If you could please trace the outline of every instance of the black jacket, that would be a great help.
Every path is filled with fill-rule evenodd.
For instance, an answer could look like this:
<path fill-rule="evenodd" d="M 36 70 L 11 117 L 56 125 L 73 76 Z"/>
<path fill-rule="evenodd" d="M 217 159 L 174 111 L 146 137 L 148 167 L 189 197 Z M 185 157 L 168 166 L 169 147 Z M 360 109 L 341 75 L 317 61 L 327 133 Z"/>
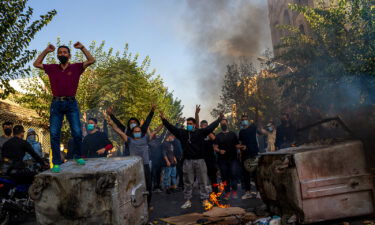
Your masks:
<path fill-rule="evenodd" d="M 247 128 L 240 130 L 239 135 L 239 139 L 241 143 L 241 144 L 246 145 L 246 150 L 241 152 L 242 157 L 246 157 L 244 158 L 256 156 L 259 152 L 259 148 L 257 140 L 257 126 L 253 124 L 247 127 Z"/>
<path fill-rule="evenodd" d="M 163 119 L 163 124 L 176 138 L 180 140 L 182 146 L 184 159 L 205 159 L 205 153 L 203 149 L 204 139 L 217 128 L 221 120 L 221 117 L 207 127 L 203 129 L 196 129 L 193 131 L 188 131 L 184 129 L 180 129 L 170 124 L 167 120 Z"/>
<path fill-rule="evenodd" d="M 6 158 L 12 161 L 12 165 L 16 168 L 24 167 L 23 160 L 25 153 L 29 153 L 34 159 L 42 165 L 44 164 L 44 162 L 42 158 L 35 152 L 31 145 L 27 141 L 17 137 L 13 137 L 10 139 L 5 143 L 4 144 L 2 148 L 2 159 Z"/>
<path fill-rule="evenodd" d="M 124 132 L 126 132 L 126 135 L 130 137 L 133 137 L 130 126 L 130 120 L 134 120 L 136 121 L 138 125 L 140 125 L 140 121 L 136 118 L 133 117 L 128 120 L 126 128 L 113 114 L 110 114 L 110 117 L 117 126 Z M 148 128 L 151 122 L 154 115 L 154 111 L 151 110 L 146 119 L 144 123 L 141 127 L 142 135 L 143 137 L 147 132 Z"/>
<path fill-rule="evenodd" d="M 136 118 L 133 117 L 129 119 L 127 123 L 127 127 L 126 127 L 112 114 L 110 114 L 110 117 L 113 121 L 118 127 L 121 130 L 129 137 L 133 137 L 133 135 L 132 131 L 130 127 L 130 120 L 134 120 L 136 121 L 138 125 L 140 125 L 140 121 Z M 154 115 L 154 111 L 152 110 L 151 110 L 146 119 L 144 123 L 141 127 L 142 137 L 147 134 L 147 131 L 150 124 Z M 129 156 L 130 154 L 128 143 L 125 143 L 125 147 L 124 156 Z"/>
<path fill-rule="evenodd" d="M 285 124 L 281 124 L 281 125 L 277 127 L 276 136 L 276 142 L 275 144 L 278 149 L 286 148 L 291 146 L 291 145 L 295 143 L 296 139 L 297 131 L 296 127 L 292 124 L 287 125 Z"/>

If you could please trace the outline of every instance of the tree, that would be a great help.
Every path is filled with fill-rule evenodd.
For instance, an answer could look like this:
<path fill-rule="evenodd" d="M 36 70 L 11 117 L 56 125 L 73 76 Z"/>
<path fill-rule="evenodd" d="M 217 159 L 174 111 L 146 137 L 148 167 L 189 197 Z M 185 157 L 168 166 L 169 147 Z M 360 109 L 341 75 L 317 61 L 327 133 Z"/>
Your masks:
<path fill-rule="evenodd" d="M 276 116 L 278 116 L 280 108 L 280 92 L 275 75 L 265 70 L 259 72 L 254 68 L 253 64 L 242 58 L 238 64 L 236 63 L 227 66 L 227 72 L 224 79 L 224 83 L 222 89 L 222 93 L 220 97 L 221 101 L 216 109 L 214 109 L 211 113 L 215 118 L 221 111 L 230 112 L 231 114 L 229 119 L 232 124 L 237 125 L 241 116 L 244 114 L 248 115 L 253 121 L 258 123 L 262 120 L 271 120 Z"/>
<path fill-rule="evenodd" d="M 105 45 L 104 41 L 98 45 L 93 41 L 89 47 L 89 50 L 96 59 L 97 63 L 87 68 L 81 77 L 76 97 L 80 106 L 81 112 L 87 112 L 89 117 L 97 117 L 101 123 L 104 119 L 101 114 L 103 110 L 110 105 L 112 105 L 116 114 L 120 120 L 125 121 L 133 116 L 141 119 L 146 117 L 151 108 L 152 103 L 158 104 L 160 109 L 164 111 L 167 116 L 176 119 L 180 116 L 183 108 L 180 101 L 174 98 L 172 93 L 168 91 L 160 77 L 155 75 L 155 71 L 148 72 L 151 58 L 147 57 L 139 65 L 138 61 L 138 55 L 133 56 L 129 53 L 127 44 L 121 55 L 120 52 L 113 53 L 111 48 L 107 51 L 103 50 Z M 28 108 L 34 109 L 43 119 L 47 124 L 49 119 L 49 110 L 52 97 L 48 76 L 41 70 L 33 70 L 33 77 L 22 81 L 20 86 L 27 93 L 14 95 L 15 101 Z M 82 61 L 84 55 L 78 51 L 72 55 L 72 61 L 77 62 Z M 63 127 L 63 138 L 65 141 L 69 138 L 70 134 L 66 121 Z M 54 55 L 50 54 L 46 56 L 46 63 L 56 63 Z M 159 123 L 157 115 L 153 120 L 152 127 L 156 127 Z M 56 46 L 61 45 L 59 39 Z M 72 46 L 70 42 L 67 46 Z"/>
<path fill-rule="evenodd" d="M 30 68 L 26 66 L 29 61 L 34 58 L 36 51 L 34 50 L 25 50 L 38 31 L 39 31 L 51 21 L 56 14 L 55 10 L 50 11 L 46 14 L 41 16 L 39 20 L 35 20 L 30 25 L 31 18 L 33 14 L 33 9 L 29 7 L 26 9 L 27 0 L 4 0 L 0 2 L 0 57 L 0 88 L 3 92 L 0 92 L 0 98 L 4 98 L 14 91 L 12 87 L 8 84 L 10 80 L 25 76 L 30 72 Z"/>
<path fill-rule="evenodd" d="M 299 13 L 303 14 L 311 31 L 303 34 L 298 28 L 290 26 L 280 27 L 288 30 L 290 35 L 283 38 L 280 47 L 283 53 L 274 61 L 281 61 L 295 69 L 295 71 L 280 77 L 280 83 L 283 87 L 283 94 L 288 103 L 284 105 L 294 114 L 303 117 L 312 112 L 324 114 L 337 112 L 375 103 L 375 28 L 375 12 L 374 1 L 364 0 L 341 0 L 332 2 L 328 7 L 322 3 L 316 7 L 291 4 L 290 8 Z"/>

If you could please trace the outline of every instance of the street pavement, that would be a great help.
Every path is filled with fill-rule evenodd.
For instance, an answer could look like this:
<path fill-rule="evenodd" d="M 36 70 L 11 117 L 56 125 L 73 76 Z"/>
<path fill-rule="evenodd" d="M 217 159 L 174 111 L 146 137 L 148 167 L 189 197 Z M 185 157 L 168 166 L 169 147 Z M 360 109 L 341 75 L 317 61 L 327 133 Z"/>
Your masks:
<path fill-rule="evenodd" d="M 195 188 L 192 201 L 192 207 L 187 209 L 181 209 L 181 206 L 185 201 L 183 197 L 183 191 L 179 192 L 170 194 L 166 194 L 165 192 L 161 193 L 153 193 L 151 205 L 153 209 L 150 213 L 150 221 L 154 221 L 155 219 L 176 216 L 196 212 L 203 212 L 204 210 L 200 202 L 199 195 L 199 191 Z M 262 206 L 262 201 L 256 198 L 244 200 L 240 199 L 243 193 L 240 189 L 238 195 L 239 199 L 230 199 L 228 203 L 232 206 L 235 206 L 243 208 L 248 211 L 253 211 L 257 207 Z"/>

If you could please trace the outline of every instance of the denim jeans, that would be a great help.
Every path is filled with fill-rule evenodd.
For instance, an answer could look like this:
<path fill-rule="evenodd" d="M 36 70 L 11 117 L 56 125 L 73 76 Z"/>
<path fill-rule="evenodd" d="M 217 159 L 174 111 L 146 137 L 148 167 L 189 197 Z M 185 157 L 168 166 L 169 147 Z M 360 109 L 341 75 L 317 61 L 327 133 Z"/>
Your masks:
<path fill-rule="evenodd" d="M 62 123 L 65 115 L 70 125 L 71 133 L 74 140 L 75 146 L 73 149 L 73 155 L 76 159 L 81 157 L 82 133 L 81 126 L 79 109 L 78 104 L 76 100 L 70 101 L 65 101 L 53 100 L 51 104 L 50 111 L 50 132 L 51 140 L 52 156 L 53 156 L 52 160 L 53 164 L 58 165 L 62 164 L 60 153 L 60 143 Z"/>
<path fill-rule="evenodd" d="M 169 188 L 171 186 L 170 184 L 172 183 L 172 186 L 176 186 L 177 182 L 177 173 L 176 166 L 172 166 L 168 167 L 164 167 L 164 173 L 163 182 L 164 188 Z M 171 183 L 169 179 L 169 177 L 171 179 Z"/>

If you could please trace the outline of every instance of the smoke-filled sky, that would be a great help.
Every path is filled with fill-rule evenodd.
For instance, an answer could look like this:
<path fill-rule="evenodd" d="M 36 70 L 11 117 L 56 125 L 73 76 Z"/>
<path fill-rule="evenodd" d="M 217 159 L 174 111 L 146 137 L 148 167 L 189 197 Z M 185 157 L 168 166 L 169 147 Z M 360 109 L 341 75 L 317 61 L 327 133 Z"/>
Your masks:
<path fill-rule="evenodd" d="M 251 58 L 258 56 L 266 49 L 271 47 L 267 7 L 267 0 L 168 0 L 141 0 L 137 1 L 129 0 L 108 0 L 104 1 L 82 0 L 78 1 L 68 0 L 61 1 L 55 0 L 29 0 L 29 4 L 34 10 L 35 15 L 40 15 L 52 9 L 56 9 L 58 13 L 51 23 L 40 32 L 32 42 L 31 48 L 41 50 L 50 42 L 54 42 L 58 36 L 65 43 L 71 40 L 88 44 L 92 41 L 100 42 L 105 39 L 107 47 L 112 47 L 116 50 L 122 50 L 125 43 L 129 43 L 131 52 L 140 54 L 141 59 L 149 55 L 152 61 L 152 65 L 163 78 L 166 84 L 176 97 L 180 98 L 185 106 L 184 116 L 190 116 L 194 114 L 195 104 L 202 104 L 202 119 L 210 118 L 209 113 L 212 108 L 217 105 L 221 89 L 221 84 L 225 71 L 226 64 L 230 63 L 243 56 Z"/>

